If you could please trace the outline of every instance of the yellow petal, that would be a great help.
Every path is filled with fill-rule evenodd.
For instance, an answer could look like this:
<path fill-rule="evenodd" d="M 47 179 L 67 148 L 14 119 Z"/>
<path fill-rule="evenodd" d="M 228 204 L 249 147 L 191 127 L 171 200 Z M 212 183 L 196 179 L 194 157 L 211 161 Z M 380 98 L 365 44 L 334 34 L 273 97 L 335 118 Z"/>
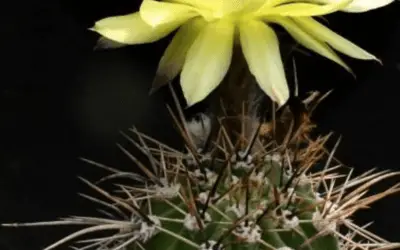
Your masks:
<path fill-rule="evenodd" d="M 292 0 L 270 0 L 266 1 L 264 0 L 264 3 L 260 10 L 264 11 L 265 10 L 268 8 L 269 8 L 283 4 L 288 2 Z"/>
<path fill-rule="evenodd" d="M 258 12 L 263 8 L 264 8 L 268 7 L 266 5 L 270 3 L 273 4 L 271 1 L 261 0 L 234 0 L 235 3 L 233 4 L 228 1 L 225 0 L 224 3 L 226 5 L 222 6 L 227 14 L 232 13 L 245 14 L 243 15 L 249 14 L 253 15 Z M 283 1 L 288 1 L 286 0 L 279 0 L 280 2 Z M 275 1 L 277 0 L 272 0 Z"/>
<path fill-rule="evenodd" d="M 167 84 L 175 78 L 180 72 L 183 66 L 187 52 L 191 46 L 206 23 L 203 18 L 196 18 L 192 20 L 181 26 L 164 53 L 159 63 L 155 78 L 152 85 L 152 91 L 154 91 L 163 85 Z"/>
<path fill-rule="evenodd" d="M 265 0 L 206 0 L 165 0 L 168 2 L 178 3 L 187 5 L 192 6 L 196 8 L 206 20 L 210 21 L 223 16 L 226 15 L 239 12 L 249 12 L 254 11 L 260 8 L 265 2 Z"/>
<path fill-rule="evenodd" d="M 167 2 L 171 2 L 184 4 L 195 7 L 195 8 L 212 10 L 216 10 L 220 8 L 220 1 L 216 0 L 166 0 Z"/>
<path fill-rule="evenodd" d="M 331 46 L 336 50 L 351 57 L 358 59 L 365 60 L 375 60 L 380 61 L 375 56 L 369 53 L 348 40 L 334 32 L 317 21 L 312 18 L 308 17 L 301 17 L 297 18 L 292 18 L 303 30 L 312 35 L 319 40 L 327 43 Z"/>
<path fill-rule="evenodd" d="M 220 18 L 230 14 L 242 12 L 249 12 L 254 11 L 264 4 L 265 0 L 212 0 L 166 0 L 166 2 L 171 3 L 179 4 L 179 5 L 191 8 L 197 12 L 201 15 L 208 21 L 213 21 Z M 177 14 L 177 11 L 172 12 Z M 147 18 L 145 18 L 147 22 Z"/>
<path fill-rule="evenodd" d="M 355 0 L 347 6 L 344 10 L 344 11 L 351 12 L 364 12 L 375 9 L 383 7 L 390 4 L 394 2 L 396 0 Z"/>
<path fill-rule="evenodd" d="M 142 19 L 148 24 L 153 27 L 157 27 L 161 25 L 172 23 L 176 23 L 180 25 L 184 23 L 189 20 L 189 19 L 199 15 L 195 8 L 190 6 L 177 3 L 161 2 L 156 1 L 152 0 L 144 0 L 140 8 L 140 14 Z"/>
<path fill-rule="evenodd" d="M 220 3 L 219 12 L 221 16 L 226 15 L 228 15 L 234 13 L 250 13 L 256 11 L 262 7 L 265 3 L 267 1 L 263 0 L 221 0 Z"/>
<path fill-rule="evenodd" d="M 278 39 L 274 31 L 263 22 L 257 20 L 252 20 L 250 21 L 245 21 L 241 22 L 239 27 L 240 33 L 240 40 L 243 52 L 251 73 L 253 74 L 262 90 L 274 101 L 281 105 L 283 105 L 289 99 L 289 90 L 288 88 L 280 52 Z"/>
<path fill-rule="evenodd" d="M 351 69 L 347 66 L 337 54 L 325 43 L 318 40 L 314 37 L 299 27 L 295 22 L 288 18 L 277 17 L 273 18 L 268 18 L 269 21 L 275 22 L 282 26 L 293 38 L 303 46 L 335 62 L 343 67 L 348 71 L 352 73 Z"/>
<path fill-rule="evenodd" d="M 114 41 L 118 43 L 127 44 L 135 44 L 150 43 L 158 40 L 166 36 L 178 27 L 175 23 L 172 23 L 154 28 L 145 23 L 141 18 L 138 12 L 130 14 L 119 16 L 108 17 L 100 20 L 96 22 L 94 26 L 90 30 L 94 31 L 98 33 L 102 36 L 110 40 Z"/>
<path fill-rule="evenodd" d="M 317 16 L 329 14 L 337 11 L 342 9 L 349 4 L 352 0 L 338 0 L 331 3 L 322 4 L 308 3 L 290 3 L 281 5 L 271 8 L 266 8 L 261 11 L 260 14 L 266 16 L 274 15 L 289 16 Z"/>
<path fill-rule="evenodd" d="M 188 51 L 182 71 L 180 81 L 184 96 L 189 106 L 193 105 L 201 101 L 206 97 L 221 83 L 229 68 L 232 56 L 234 32 L 234 24 L 228 21 L 222 19 L 209 24 L 204 28 Z"/>
<path fill-rule="evenodd" d="M 216 15 L 221 17 L 225 15 L 228 15 L 232 13 L 239 12 L 243 11 L 245 9 L 249 9 L 253 6 L 250 5 L 254 5 L 255 1 L 237 0 L 222 0 L 221 2 L 220 0 L 220 5 Z"/>
<path fill-rule="evenodd" d="M 355 13 L 364 12 L 380 8 L 390 4 L 394 2 L 396 0 L 354 0 L 342 10 L 346 12 L 351 12 Z M 338 0 L 319 0 L 320 2 L 327 3 L 334 2 Z"/>

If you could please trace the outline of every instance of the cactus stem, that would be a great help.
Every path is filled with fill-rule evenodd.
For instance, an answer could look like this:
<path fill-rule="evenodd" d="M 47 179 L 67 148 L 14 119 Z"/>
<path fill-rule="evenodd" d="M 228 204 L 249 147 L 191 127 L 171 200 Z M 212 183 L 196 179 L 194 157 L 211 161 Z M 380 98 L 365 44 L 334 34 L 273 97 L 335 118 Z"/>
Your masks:
<path fill-rule="evenodd" d="M 162 227 L 157 226 L 157 229 L 160 230 L 160 231 L 170 235 L 171 236 L 189 245 L 197 249 L 201 248 L 199 247 L 201 246 L 196 243 L 173 232 Z"/>
<path fill-rule="evenodd" d="M 212 187 L 210 192 L 207 198 L 204 209 L 203 208 L 203 213 L 205 213 L 208 208 L 210 201 L 211 197 L 212 197 L 216 194 L 217 188 L 219 184 L 222 179 L 222 177 L 226 168 L 227 167 L 228 167 L 229 162 L 228 158 L 225 162 L 222 167 L 221 167 L 216 180 L 213 186 Z"/>
<path fill-rule="evenodd" d="M 231 221 L 232 221 L 231 218 L 230 218 L 219 209 L 215 206 L 214 205 L 210 205 L 210 209 L 211 208 L 216 212 L 226 219 L 226 220 Z M 231 225 L 231 222 L 230 223 Z"/>
<path fill-rule="evenodd" d="M 140 148 L 142 153 L 150 159 L 147 167 L 118 144 L 120 148 L 138 167 L 140 174 L 121 171 L 84 159 L 84 161 L 107 171 L 107 175 L 94 184 L 82 178 L 81 180 L 102 196 L 105 201 L 86 195 L 80 195 L 102 206 L 105 210 L 98 211 L 108 217 L 71 217 L 55 222 L 24 224 L 6 224 L 2 226 L 32 226 L 81 225 L 87 228 L 63 238 L 46 249 L 52 249 L 70 240 L 79 245 L 75 250 L 149 250 L 164 246 L 171 250 L 208 250 L 239 249 L 280 250 L 357 250 L 380 250 L 394 248 L 400 245 L 387 242 L 353 223 L 350 216 L 358 210 L 367 208 L 370 204 L 400 190 L 400 183 L 380 193 L 368 195 L 370 187 L 380 181 L 399 175 L 399 172 L 381 171 L 377 173 L 370 171 L 354 179 L 352 168 L 347 175 L 334 172 L 344 166 L 336 160 L 333 153 L 327 154 L 323 147 L 331 135 L 323 136 L 312 140 L 306 136 L 311 126 L 306 118 L 296 130 L 295 137 L 281 134 L 290 133 L 294 125 L 286 126 L 294 120 L 291 108 L 286 107 L 273 119 L 279 126 L 274 135 L 281 140 L 273 142 L 271 131 L 261 136 L 260 123 L 243 122 L 246 117 L 242 116 L 237 117 L 241 122 L 241 131 L 236 131 L 228 125 L 239 125 L 232 123 L 224 124 L 226 117 L 219 119 L 220 126 L 211 141 L 215 146 L 206 149 L 195 144 L 190 145 L 190 138 L 185 138 L 187 152 L 179 152 L 141 134 L 133 127 L 132 131 L 138 138 L 138 142 L 131 141 L 133 145 Z M 124 178 L 135 183 L 125 185 L 114 183 L 115 190 L 106 192 L 97 185 L 116 178 Z M 85 236 L 98 231 L 112 232 L 107 237 L 76 241 L 76 237 Z M 186 120 L 177 125 L 182 131 L 182 137 L 190 137 L 191 132 L 184 128 Z M 322 170 L 312 171 L 317 164 L 322 164 Z M 333 152 L 339 143 L 338 139 Z M 130 136 L 123 134 L 126 139 Z"/>
<path fill-rule="evenodd" d="M 258 240 L 258 242 L 269 249 L 273 250 L 277 250 L 278 249 L 273 246 L 269 244 L 263 240 Z"/>

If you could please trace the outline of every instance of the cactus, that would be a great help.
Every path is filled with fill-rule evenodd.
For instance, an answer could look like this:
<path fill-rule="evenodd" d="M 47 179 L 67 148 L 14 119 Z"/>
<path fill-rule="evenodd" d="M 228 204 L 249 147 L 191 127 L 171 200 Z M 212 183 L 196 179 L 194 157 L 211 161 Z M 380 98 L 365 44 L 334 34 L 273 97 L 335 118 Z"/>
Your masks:
<path fill-rule="evenodd" d="M 148 159 L 148 165 L 140 161 L 126 149 L 120 148 L 141 170 L 143 174 L 125 172 L 85 159 L 89 163 L 107 170 L 112 173 L 95 183 L 82 179 L 88 185 L 104 197 L 107 201 L 87 195 L 82 195 L 107 209 L 101 210 L 105 217 L 85 217 L 75 216 L 51 222 L 8 224 L 2 226 L 80 225 L 84 228 L 49 246 L 46 250 L 54 249 L 65 243 L 96 232 L 106 232 L 110 235 L 77 241 L 75 249 L 151 250 L 155 249 L 182 250 L 259 250 L 263 249 L 282 250 L 301 250 L 399 249 L 400 244 L 390 243 L 368 231 L 365 227 L 356 225 L 350 218 L 355 212 L 388 195 L 400 191 L 398 184 L 381 193 L 367 196 L 368 189 L 377 182 L 400 173 L 386 171 L 376 172 L 372 170 L 358 177 L 352 177 L 352 171 L 335 159 L 334 154 L 337 144 L 330 153 L 324 147 L 331 135 L 311 139 L 310 132 L 313 127 L 310 118 L 311 112 L 298 116 L 287 106 L 271 122 L 262 123 L 251 117 L 239 116 L 234 118 L 220 117 L 218 129 L 214 136 L 207 129 L 201 133 L 200 121 L 182 121 L 176 123 L 186 142 L 186 152 L 177 151 L 133 129 L 136 140 L 126 136 Z M 114 181 L 124 177 L 128 184 L 118 184 L 116 190 L 106 191 L 99 186 L 104 181 Z M 321 99 L 315 93 L 301 103 L 308 109 L 312 111 Z M 242 122 L 241 130 L 236 133 L 224 124 L 229 118 Z M 193 140 L 195 135 L 209 137 L 212 142 L 206 151 L 204 140 Z M 295 125 L 296 116 L 301 118 L 299 124 Z M 244 131 L 253 131 L 248 137 Z M 238 139 L 232 142 L 233 134 Z M 252 129 L 243 127 L 250 124 Z"/>

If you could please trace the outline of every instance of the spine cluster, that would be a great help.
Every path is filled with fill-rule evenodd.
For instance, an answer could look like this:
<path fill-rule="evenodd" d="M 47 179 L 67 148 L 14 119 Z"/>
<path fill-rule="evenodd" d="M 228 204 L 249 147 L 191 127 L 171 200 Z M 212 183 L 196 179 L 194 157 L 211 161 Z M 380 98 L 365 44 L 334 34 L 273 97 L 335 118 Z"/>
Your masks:
<path fill-rule="evenodd" d="M 82 195 L 102 206 L 103 217 L 69 217 L 56 222 L 17 224 L 11 226 L 68 224 L 85 226 L 85 228 L 49 246 L 46 250 L 54 249 L 64 243 L 75 240 L 74 249 L 151 250 L 155 249 L 182 250 L 245 250 L 298 250 L 302 249 L 313 250 L 394 249 L 399 248 L 400 244 L 390 243 L 368 231 L 365 227 L 356 225 L 350 218 L 355 212 L 388 195 L 400 191 L 398 184 L 383 192 L 368 196 L 368 189 L 377 182 L 399 174 L 386 171 L 376 172 L 370 171 L 363 175 L 356 177 L 334 158 L 334 150 L 328 153 L 324 146 L 330 136 L 311 139 L 309 133 L 312 124 L 305 118 L 298 127 L 290 126 L 282 140 L 275 140 L 274 124 L 281 122 L 292 124 L 295 116 L 288 109 L 269 123 L 261 124 L 249 117 L 237 117 L 238 121 L 250 120 L 254 129 L 249 137 L 245 135 L 243 125 L 241 130 L 235 131 L 221 123 L 218 132 L 212 139 L 212 146 L 205 150 L 189 138 L 194 133 L 201 139 L 198 121 L 176 123 L 187 143 L 185 152 L 179 151 L 162 144 L 132 128 L 137 140 L 129 139 L 149 158 L 146 163 L 139 162 L 137 158 L 121 147 L 123 152 L 132 159 L 142 172 L 123 172 L 88 160 L 84 161 L 108 170 L 110 174 L 95 184 L 81 179 L 105 199 L 96 198 L 88 195 Z M 106 191 L 100 187 L 102 181 L 115 181 L 121 178 L 127 179 L 129 184 L 118 184 L 116 190 Z M 80 236 L 106 231 L 110 235 L 76 241 Z M 309 99 L 304 105 L 310 105 Z"/>

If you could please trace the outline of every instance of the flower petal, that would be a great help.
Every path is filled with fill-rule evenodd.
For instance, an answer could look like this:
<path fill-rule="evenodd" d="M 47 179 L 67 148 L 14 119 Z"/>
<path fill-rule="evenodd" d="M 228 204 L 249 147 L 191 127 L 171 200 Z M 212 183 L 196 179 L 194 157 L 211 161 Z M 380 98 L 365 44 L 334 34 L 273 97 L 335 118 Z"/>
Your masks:
<path fill-rule="evenodd" d="M 152 92 L 173 80 L 180 72 L 184 64 L 186 55 L 189 49 L 206 23 L 204 19 L 200 18 L 195 18 L 180 27 L 178 31 L 175 35 L 165 51 L 159 63 L 155 78 L 152 85 Z"/>
<path fill-rule="evenodd" d="M 177 23 L 182 24 L 194 17 L 199 15 L 195 8 L 187 5 L 177 3 L 161 2 L 156 1 L 152 0 L 144 0 L 140 8 L 140 15 L 144 22 L 148 24 L 153 27 L 157 27 L 161 25 L 172 23 Z"/>
<path fill-rule="evenodd" d="M 193 105 L 201 101 L 211 93 L 221 82 L 225 76 L 229 68 L 231 62 L 232 56 L 234 32 L 234 23 L 222 19 L 209 24 L 204 28 L 188 51 L 182 71 L 180 80 L 183 93 L 189 106 Z"/>
<path fill-rule="evenodd" d="M 291 17 L 298 16 L 317 16 L 329 14 L 340 10 L 347 6 L 352 0 L 336 0 L 336 1 L 323 4 L 307 3 L 290 3 L 281 5 L 271 8 L 267 8 L 262 11 L 262 15 L 266 15 L 270 16 L 270 15 L 293 16 Z"/>
<path fill-rule="evenodd" d="M 343 9 L 343 11 L 348 12 L 358 13 L 361 12 L 365 12 L 383 7 L 390 4 L 394 2 L 396 0 L 353 0 L 350 4 Z M 334 2 L 338 0 L 318 0 L 321 2 L 327 3 L 330 2 Z"/>
<path fill-rule="evenodd" d="M 289 91 L 279 48 L 278 38 L 272 28 L 271 28 L 261 21 L 251 20 L 251 21 L 242 21 L 239 26 L 240 32 L 240 40 L 244 56 L 248 64 L 250 71 L 256 79 L 262 90 L 274 101 L 281 105 L 283 105 L 289 99 Z"/>
<path fill-rule="evenodd" d="M 265 0 L 231 0 L 166 0 L 166 2 L 182 4 L 183 5 L 193 7 L 208 21 L 212 21 L 221 17 L 231 14 L 241 12 L 247 12 L 254 11 L 260 8 L 264 4 Z"/>
<path fill-rule="evenodd" d="M 258 10 L 264 6 L 269 1 L 261 0 L 252 0 L 250 1 L 242 0 L 243 4 L 242 3 L 244 11 L 249 12 L 253 12 Z"/>
<path fill-rule="evenodd" d="M 396 0 L 355 0 L 345 8 L 344 11 L 351 12 L 364 12 L 375 9 L 383 7 L 390 4 L 394 2 Z"/>
<path fill-rule="evenodd" d="M 292 0 L 267 0 L 269 1 L 264 1 L 264 3 L 262 7 L 261 6 L 261 10 L 267 10 L 265 9 L 269 8 L 283 4 L 284 4 L 291 1 Z"/>
<path fill-rule="evenodd" d="M 153 28 L 144 22 L 141 18 L 138 12 L 136 12 L 131 14 L 118 16 L 108 17 L 100 20 L 96 22 L 94 26 L 90 30 L 98 33 L 104 37 L 115 42 L 125 44 L 137 44 L 150 43 L 158 40 L 166 36 L 178 27 L 175 23 L 171 23 Z"/>
<path fill-rule="evenodd" d="M 264 5 L 266 1 L 264 0 L 222 0 L 220 6 L 219 11 L 217 11 L 219 15 L 224 16 L 222 15 L 227 15 L 235 13 L 240 13 L 244 14 L 251 13 L 258 10 L 259 9 Z"/>
<path fill-rule="evenodd" d="M 335 49 L 340 52 L 354 58 L 362 60 L 374 60 L 381 61 L 373 55 L 364 50 L 348 40 L 334 32 L 317 21 L 310 17 L 298 17 L 293 19 L 303 30 L 312 35 L 319 40 L 327 43 Z"/>
<path fill-rule="evenodd" d="M 188 5 L 201 9 L 215 10 L 219 9 L 221 4 L 220 1 L 212 0 L 166 0 L 167 2 L 171 2 L 184 4 Z"/>
<path fill-rule="evenodd" d="M 168 2 L 179 3 L 195 7 L 199 10 L 201 10 L 201 14 L 205 17 L 205 19 L 209 21 L 229 14 L 241 12 L 250 12 L 254 11 L 258 9 L 265 4 L 265 0 L 165 0 Z M 278 0 L 281 2 L 286 0 Z"/>
<path fill-rule="evenodd" d="M 314 37 L 299 27 L 295 22 L 288 18 L 277 17 L 275 18 L 270 18 L 267 20 L 277 23 L 283 27 L 292 37 L 304 47 L 313 51 L 318 54 L 323 56 L 335 62 L 343 67 L 348 71 L 352 74 L 352 72 L 349 66 L 345 64 L 339 56 L 325 43 L 318 40 Z"/>

